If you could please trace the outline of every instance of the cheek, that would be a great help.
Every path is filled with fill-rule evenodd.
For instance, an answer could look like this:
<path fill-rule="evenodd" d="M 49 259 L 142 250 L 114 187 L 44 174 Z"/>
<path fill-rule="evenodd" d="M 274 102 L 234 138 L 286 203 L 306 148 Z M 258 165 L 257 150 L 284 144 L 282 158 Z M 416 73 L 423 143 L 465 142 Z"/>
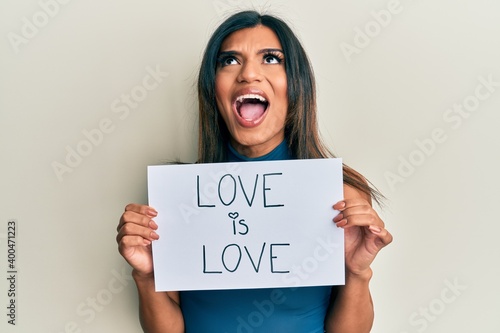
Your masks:
<path fill-rule="evenodd" d="M 219 76 L 220 75 L 216 75 L 215 80 L 215 92 L 217 104 L 219 105 L 221 98 L 223 95 L 224 88 L 223 87 L 223 83 Z"/>
<path fill-rule="evenodd" d="M 279 85 L 276 86 L 276 96 L 278 100 L 280 109 L 281 117 L 285 118 L 288 111 L 288 100 L 287 81 L 286 76 L 279 81 Z"/>
<path fill-rule="evenodd" d="M 288 104 L 288 103 L 287 80 L 286 75 L 284 75 L 275 81 L 276 95 L 280 99 L 280 103 L 283 104 Z"/>
<path fill-rule="evenodd" d="M 225 86 L 224 84 L 224 80 L 217 75 L 215 79 L 215 93 L 216 103 L 219 110 L 223 115 L 224 117 L 224 113 L 228 111 L 224 109 L 226 104 L 227 104 L 227 100 L 226 96 L 228 95 L 228 90 Z"/>
<path fill-rule="evenodd" d="M 280 126 L 281 127 L 286 126 L 288 115 L 288 100 L 286 90 L 286 88 L 280 99 L 278 112 L 276 112 L 276 115 L 277 121 Z"/>

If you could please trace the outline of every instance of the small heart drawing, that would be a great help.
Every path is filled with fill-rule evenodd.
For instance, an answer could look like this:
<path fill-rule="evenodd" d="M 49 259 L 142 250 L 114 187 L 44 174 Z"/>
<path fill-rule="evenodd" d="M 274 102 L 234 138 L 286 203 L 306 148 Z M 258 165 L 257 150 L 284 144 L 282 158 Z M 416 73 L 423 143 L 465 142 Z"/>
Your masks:
<path fill-rule="evenodd" d="M 231 212 L 229 214 L 228 212 L 228 216 L 232 219 L 236 219 L 239 215 L 238 212 Z"/>

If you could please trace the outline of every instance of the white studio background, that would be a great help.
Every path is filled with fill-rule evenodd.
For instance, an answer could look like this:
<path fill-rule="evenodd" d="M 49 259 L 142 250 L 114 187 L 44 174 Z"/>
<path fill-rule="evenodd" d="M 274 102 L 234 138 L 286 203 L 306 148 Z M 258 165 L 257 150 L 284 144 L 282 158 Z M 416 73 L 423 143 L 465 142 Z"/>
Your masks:
<path fill-rule="evenodd" d="M 194 161 L 196 153 L 196 94 L 194 86 L 201 55 L 210 34 L 226 13 L 241 8 L 265 9 L 287 19 L 301 38 L 313 63 L 318 83 L 321 132 L 338 156 L 367 176 L 387 197 L 386 207 L 379 211 L 396 240 L 377 257 L 371 285 L 376 309 L 375 333 L 454 332 L 499 332 L 500 293 L 496 284 L 500 278 L 497 205 L 500 198 L 500 133 L 500 3 L 492 0 L 469 0 L 285 1 L 243 1 L 232 0 L 156 1 L 3 0 L 0 5 L 1 26 L 0 55 L 0 269 L 0 332 L 139 332 L 136 290 L 130 279 L 130 269 L 118 253 L 115 240 L 117 220 L 128 202 L 146 202 L 146 165 L 175 160 Z M 7 236 L 7 221 L 17 219 L 17 299 L 16 326 L 8 325 Z M 136 96 L 126 104 L 122 99 L 127 95 Z"/>

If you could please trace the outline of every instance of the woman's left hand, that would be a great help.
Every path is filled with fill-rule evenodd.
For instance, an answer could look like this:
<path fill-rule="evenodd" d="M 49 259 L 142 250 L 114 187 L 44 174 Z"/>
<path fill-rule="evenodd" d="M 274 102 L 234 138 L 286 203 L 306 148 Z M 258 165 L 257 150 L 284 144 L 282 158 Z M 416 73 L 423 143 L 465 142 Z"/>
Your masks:
<path fill-rule="evenodd" d="M 337 226 L 344 229 L 345 249 L 345 263 L 347 272 L 356 275 L 361 275 L 371 270 L 370 266 L 379 251 L 384 247 L 392 242 L 393 237 L 385 228 L 384 222 L 380 218 L 377 213 L 372 207 L 369 201 L 361 196 L 359 192 L 351 188 L 345 192 L 345 199 L 335 204 L 333 208 L 340 212 L 333 220 Z"/>

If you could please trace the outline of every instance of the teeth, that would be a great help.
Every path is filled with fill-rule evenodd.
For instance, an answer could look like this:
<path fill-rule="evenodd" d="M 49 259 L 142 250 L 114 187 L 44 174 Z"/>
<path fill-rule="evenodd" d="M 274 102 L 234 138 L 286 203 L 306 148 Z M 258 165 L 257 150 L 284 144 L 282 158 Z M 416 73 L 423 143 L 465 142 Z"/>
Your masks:
<path fill-rule="evenodd" d="M 242 95 L 237 97 L 236 101 L 239 102 L 243 102 L 244 99 L 257 99 L 262 102 L 267 102 L 267 101 L 263 96 L 256 94 L 245 94 L 247 95 Z"/>

